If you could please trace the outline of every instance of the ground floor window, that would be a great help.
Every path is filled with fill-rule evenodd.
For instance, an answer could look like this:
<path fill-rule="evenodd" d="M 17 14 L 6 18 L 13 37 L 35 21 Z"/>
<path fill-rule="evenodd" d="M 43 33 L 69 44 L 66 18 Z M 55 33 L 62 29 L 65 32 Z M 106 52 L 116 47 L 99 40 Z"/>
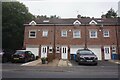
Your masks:
<path fill-rule="evenodd" d="M 56 49 L 56 53 L 60 53 L 60 47 L 57 46 Z"/>

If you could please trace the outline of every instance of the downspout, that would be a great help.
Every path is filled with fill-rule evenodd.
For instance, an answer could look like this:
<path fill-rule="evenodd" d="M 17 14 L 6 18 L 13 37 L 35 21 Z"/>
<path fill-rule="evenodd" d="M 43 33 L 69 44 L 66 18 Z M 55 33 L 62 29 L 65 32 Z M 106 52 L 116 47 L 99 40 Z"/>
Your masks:
<path fill-rule="evenodd" d="M 116 22 L 115 28 L 116 36 L 117 46 L 117 50 L 118 58 L 116 59 L 119 59 L 119 54 L 120 56 L 119 51 L 119 44 L 118 40 L 119 42 L 118 38 L 119 40 L 118 35 L 118 19 L 117 17 Z"/>
<path fill-rule="evenodd" d="M 86 23 L 85 26 L 85 47 L 83 48 L 87 49 L 87 34 L 86 36 L 87 32 L 86 34 L 87 30 L 86 32 L 87 28 L 86 30 Z"/>
<path fill-rule="evenodd" d="M 55 43 L 56 33 L 55 35 L 56 31 L 56 27 L 54 23 L 54 32 L 53 37 L 54 35 L 53 39 L 54 37 L 53 47 L 54 45 L 53 51 L 54 55 L 53 53 L 53 59 L 55 59 L 55 54 L 56 50 L 55 47 Z"/>

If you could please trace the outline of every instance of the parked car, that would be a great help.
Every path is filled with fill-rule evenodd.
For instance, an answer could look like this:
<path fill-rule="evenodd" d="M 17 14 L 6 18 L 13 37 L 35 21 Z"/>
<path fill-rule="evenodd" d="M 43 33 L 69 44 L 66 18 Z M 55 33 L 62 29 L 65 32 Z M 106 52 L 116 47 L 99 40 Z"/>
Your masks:
<path fill-rule="evenodd" d="M 0 62 L 2 62 L 2 57 L 4 53 L 2 49 L 0 47 Z"/>
<path fill-rule="evenodd" d="M 78 62 L 79 66 L 81 64 L 90 64 L 97 65 L 98 61 L 98 58 L 97 57 L 91 50 L 87 49 L 81 49 L 77 51 L 76 62 Z"/>
<path fill-rule="evenodd" d="M 15 51 L 10 49 L 1 49 L 1 53 L 0 51 L 2 59 L 2 63 L 9 62 L 10 61 L 11 63 L 11 55 L 14 54 Z"/>
<path fill-rule="evenodd" d="M 12 60 L 13 64 L 15 62 L 26 62 L 35 60 L 35 55 L 30 51 L 22 50 L 18 50 L 15 52 L 16 53 L 12 55 Z"/>

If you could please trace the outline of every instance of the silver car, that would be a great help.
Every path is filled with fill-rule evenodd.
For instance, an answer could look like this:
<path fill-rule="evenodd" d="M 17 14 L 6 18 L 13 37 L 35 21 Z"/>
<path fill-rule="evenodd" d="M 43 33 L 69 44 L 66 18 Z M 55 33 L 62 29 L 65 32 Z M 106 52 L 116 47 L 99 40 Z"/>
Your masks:
<path fill-rule="evenodd" d="M 87 49 L 81 49 L 77 51 L 76 63 L 77 61 L 79 65 L 82 64 L 90 64 L 97 65 L 98 61 L 98 58 L 97 57 L 91 50 Z"/>

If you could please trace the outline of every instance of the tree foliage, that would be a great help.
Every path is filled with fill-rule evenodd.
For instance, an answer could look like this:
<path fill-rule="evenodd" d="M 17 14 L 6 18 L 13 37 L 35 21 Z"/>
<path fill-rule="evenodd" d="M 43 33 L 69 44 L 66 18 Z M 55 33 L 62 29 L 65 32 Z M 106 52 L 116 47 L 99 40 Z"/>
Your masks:
<path fill-rule="evenodd" d="M 30 13 L 29 13 L 27 8 L 23 3 L 17 2 L 3 2 L 2 5 L 2 47 L 5 49 L 18 49 L 22 48 L 23 44 L 24 36 L 24 26 L 23 24 L 27 21 L 31 20 L 35 17 Z"/>
<path fill-rule="evenodd" d="M 37 18 L 41 18 L 46 19 L 54 19 L 52 18 L 56 19 L 59 19 L 60 17 L 55 15 L 51 15 L 49 18 L 47 15 L 37 15 L 36 19 Z"/>
<path fill-rule="evenodd" d="M 117 17 L 117 13 L 114 11 L 115 10 L 111 8 L 110 11 L 109 9 L 105 15 L 102 15 L 102 17 L 105 16 L 107 18 L 116 18 Z"/>

